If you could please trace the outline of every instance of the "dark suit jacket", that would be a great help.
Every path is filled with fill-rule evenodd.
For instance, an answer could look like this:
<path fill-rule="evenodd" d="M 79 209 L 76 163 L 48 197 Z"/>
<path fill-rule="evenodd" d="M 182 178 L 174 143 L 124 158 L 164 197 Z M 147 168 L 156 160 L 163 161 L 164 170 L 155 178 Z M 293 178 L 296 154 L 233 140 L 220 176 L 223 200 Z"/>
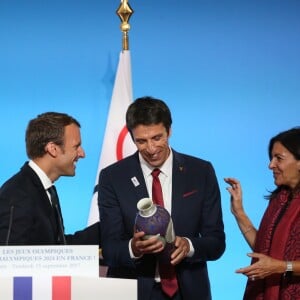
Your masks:
<path fill-rule="evenodd" d="M 223 225 L 219 188 L 213 167 L 209 162 L 193 157 L 178 153 L 173 150 L 172 203 L 172 218 L 176 235 L 186 237 L 190 239 L 195 250 L 193 257 L 184 259 L 181 263 L 176 266 L 176 270 L 183 299 L 192 300 L 202 300 L 211 299 L 210 285 L 208 275 L 206 261 L 218 259 L 223 253 L 225 249 L 225 237 Z M 134 223 L 137 211 L 137 203 L 141 198 L 149 197 L 139 160 L 137 152 L 135 154 L 116 163 L 102 170 L 99 179 L 99 201 L 102 237 L 102 247 L 104 259 L 109 268 L 108 275 L 113 277 L 126 278 L 138 278 L 138 294 L 139 300 L 149 299 L 154 284 L 155 260 L 154 255 L 145 255 L 140 259 L 134 260 L 130 258 L 128 246 L 133 234 Z M 135 186 L 131 178 L 136 178 L 140 185 Z"/>
<path fill-rule="evenodd" d="M 4 183 L 0 190 L 0 244 L 6 244 L 10 217 L 12 217 L 12 224 L 8 244 L 13 245 L 53 245 L 57 244 L 57 234 L 58 226 L 53 210 L 46 192 L 39 178 L 32 168 L 26 163 L 17 174 Z M 65 235 L 68 244 L 100 244 L 100 231 L 99 222 L 83 230 L 77 232 L 73 235 Z"/>

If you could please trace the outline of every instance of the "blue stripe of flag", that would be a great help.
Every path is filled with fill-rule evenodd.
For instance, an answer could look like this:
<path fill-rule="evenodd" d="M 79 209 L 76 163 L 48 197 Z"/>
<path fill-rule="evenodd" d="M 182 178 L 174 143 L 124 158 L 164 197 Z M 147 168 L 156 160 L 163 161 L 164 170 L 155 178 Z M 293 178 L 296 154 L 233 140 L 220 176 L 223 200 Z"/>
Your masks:
<path fill-rule="evenodd" d="M 14 277 L 13 288 L 13 300 L 32 300 L 32 277 Z"/>

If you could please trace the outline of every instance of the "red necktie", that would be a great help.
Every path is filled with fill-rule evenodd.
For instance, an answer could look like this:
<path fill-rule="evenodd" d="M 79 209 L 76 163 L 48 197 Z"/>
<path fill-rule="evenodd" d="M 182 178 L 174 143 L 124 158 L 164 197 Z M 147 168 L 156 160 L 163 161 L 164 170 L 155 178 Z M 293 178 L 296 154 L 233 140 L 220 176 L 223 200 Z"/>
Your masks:
<path fill-rule="evenodd" d="M 162 189 L 159 177 L 160 171 L 161 173 L 160 169 L 157 168 L 153 170 L 151 174 L 153 178 L 152 185 L 152 199 L 154 203 L 163 207 L 164 207 Z"/>
<path fill-rule="evenodd" d="M 173 297 L 173 295 L 177 292 L 178 288 L 178 285 L 176 276 L 175 267 L 170 264 L 159 264 L 159 270 L 161 281 L 162 289 L 169 297 Z M 164 207 L 163 197 L 161 184 L 159 179 L 160 169 L 157 168 L 153 170 L 151 174 L 153 178 L 152 187 L 152 199 L 154 203 L 163 207 Z"/>

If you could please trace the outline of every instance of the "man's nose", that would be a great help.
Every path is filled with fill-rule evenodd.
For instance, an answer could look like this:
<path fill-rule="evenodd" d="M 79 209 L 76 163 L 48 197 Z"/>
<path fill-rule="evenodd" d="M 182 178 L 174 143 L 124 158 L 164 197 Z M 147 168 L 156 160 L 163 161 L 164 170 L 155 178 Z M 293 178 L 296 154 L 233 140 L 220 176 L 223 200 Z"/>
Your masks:
<path fill-rule="evenodd" d="M 85 152 L 83 148 L 81 146 L 78 150 L 78 153 L 79 157 L 84 158 L 85 156 Z"/>
<path fill-rule="evenodd" d="M 154 152 L 156 150 L 156 146 L 155 142 L 150 140 L 147 144 L 147 151 L 150 153 Z"/>

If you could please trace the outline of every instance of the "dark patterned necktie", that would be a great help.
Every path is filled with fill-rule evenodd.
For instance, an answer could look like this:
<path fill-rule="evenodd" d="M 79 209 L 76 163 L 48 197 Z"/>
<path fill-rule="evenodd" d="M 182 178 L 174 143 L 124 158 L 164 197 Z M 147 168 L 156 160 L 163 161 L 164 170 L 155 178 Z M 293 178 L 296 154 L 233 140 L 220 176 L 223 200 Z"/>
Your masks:
<path fill-rule="evenodd" d="M 178 284 L 176 276 L 175 267 L 170 264 L 165 264 L 159 263 L 159 272 L 161 280 L 162 289 L 169 297 L 173 297 L 173 295 L 177 292 L 178 288 Z M 160 169 L 157 168 L 153 170 L 151 174 L 153 178 L 152 187 L 152 199 L 154 203 L 163 207 L 164 207 L 163 196 L 161 184 L 159 179 Z"/>
<path fill-rule="evenodd" d="M 66 244 L 66 240 L 65 240 L 63 223 L 62 219 L 61 212 L 59 204 L 59 201 L 56 189 L 54 185 L 52 185 L 49 189 L 48 187 L 48 191 L 51 197 L 51 201 L 53 209 L 54 209 L 54 213 L 56 220 L 58 232 L 57 235 L 57 240 L 59 244 Z"/>

